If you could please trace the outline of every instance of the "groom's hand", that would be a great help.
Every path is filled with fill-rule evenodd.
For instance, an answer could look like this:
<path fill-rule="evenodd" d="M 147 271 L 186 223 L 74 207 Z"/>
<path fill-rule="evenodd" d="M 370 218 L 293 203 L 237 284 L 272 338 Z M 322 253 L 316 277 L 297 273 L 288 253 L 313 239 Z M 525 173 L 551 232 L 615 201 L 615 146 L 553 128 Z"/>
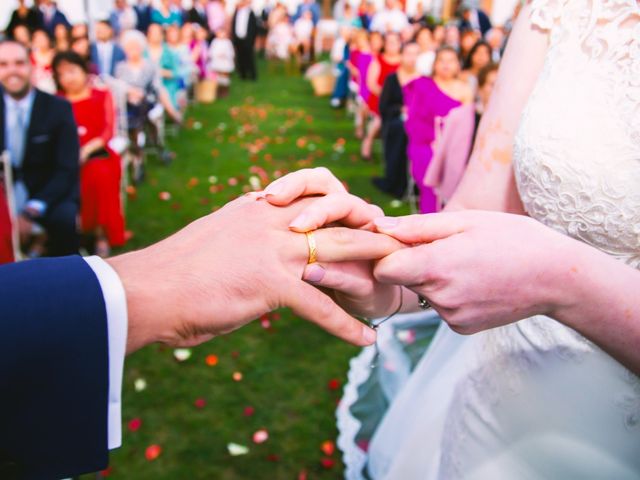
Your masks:
<path fill-rule="evenodd" d="M 301 280 L 309 255 L 306 236 L 288 229 L 290 222 L 317 199 L 305 199 L 284 207 L 278 207 L 258 198 L 256 193 L 239 198 L 213 214 L 195 221 L 174 235 L 145 249 L 113 258 L 108 261 L 120 276 L 126 291 L 129 322 L 127 351 L 131 352 L 149 343 L 156 342 L 185 346 L 194 345 L 236 329 L 263 314 L 280 307 L 291 307 L 296 314 L 317 324 L 329 332 L 356 345 L 366 345 L 375 342 L 375 332 L 348 315 L 324 293 Z M 366 231 L 342 229 L 319 230 L 315 235 L 319 247 L 318 260 L 325 262 L 338 262 L 346 258 L 374 259 L 383 257 L 403 246 L 388 236 Z"/>

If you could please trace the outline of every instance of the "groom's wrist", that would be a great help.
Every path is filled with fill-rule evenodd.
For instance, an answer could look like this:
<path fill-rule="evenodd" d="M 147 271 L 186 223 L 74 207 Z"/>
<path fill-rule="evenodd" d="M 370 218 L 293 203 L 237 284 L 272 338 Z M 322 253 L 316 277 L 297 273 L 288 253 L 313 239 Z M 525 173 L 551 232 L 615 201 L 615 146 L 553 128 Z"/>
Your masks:
<path fill-rule="evenodd" d="M 148 249 L 131 252 L 106 260 L 117 273 L 124 287 L 128 314 L 128 327 L 126 353 L 129 354 L 151 343 L 169 341 L 172 335 L 171 327 L 166 320 L 172 316 L 168 306 L 174 303 L 170 301 L 171 289 L 163 285 L 163 276 L 155 266 L 158 259 L 154 257 Z"/>

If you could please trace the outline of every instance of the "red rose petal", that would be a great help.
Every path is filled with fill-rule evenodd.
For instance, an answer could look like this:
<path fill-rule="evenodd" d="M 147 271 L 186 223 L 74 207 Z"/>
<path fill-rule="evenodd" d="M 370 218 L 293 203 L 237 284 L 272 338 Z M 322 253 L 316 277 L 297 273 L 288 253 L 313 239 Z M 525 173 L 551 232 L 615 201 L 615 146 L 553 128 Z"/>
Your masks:
<path fill-rule="evenodd" d="M 154 444 L 149 446 L 148 446 L 146 450 L 145 451 L 145 456 L 148 461 L 152 461 L 158 458 L 162 452 L 162 448 L 160 445 Z"/>
<path fill-rule="evenodd" d="M 194 406 L 199 409 L 201 409 L 205 407 L 206 405 L 206 400 L 203 398 L 197 398 L 194 402 Z"/>
<path fill-rule="evenodd" d="M 253 416 L 255 412 L 255 411 L 254 407 L 250 406 L 246 406 L 243 411 L 243 415 L 247 417 Z"/>
<path fill-rule="evenodd" d="M 337 379 L 331 379 L 328 383 L 327 387 L 329 388 L 327 389 L 334 391 L 340 388 L 340 381 Z"/>
<path fill-rule="evenodd" d="M 325 457 L 321 459 L 321 464 L 324 469 L 329 469 L 333 468 L 335 464 L 335 460 L 334 460 L 331 458 Z"/>
<path fill-rule="evenodd" d="M 205 363 L 209 366 L 215 366 L 217 365 L 219 360 L 217 355 L 213 354 L 209 354 L 205 359 Z"/>
<path fill-rule="evenodd" d="M 334 454 L 335 450 L 335 445 L 333 441 L 329 440 L 322 442 L 321 448 L 322 452 L 327 456 L 331 456 Z"/>
<path fill-rule="evenodd" d="M 128 429 L 132 432 L 138 431 L 139 429 L 142 425 L 142 420 L 139 418 L 134 418 L 128 422 Z"/>

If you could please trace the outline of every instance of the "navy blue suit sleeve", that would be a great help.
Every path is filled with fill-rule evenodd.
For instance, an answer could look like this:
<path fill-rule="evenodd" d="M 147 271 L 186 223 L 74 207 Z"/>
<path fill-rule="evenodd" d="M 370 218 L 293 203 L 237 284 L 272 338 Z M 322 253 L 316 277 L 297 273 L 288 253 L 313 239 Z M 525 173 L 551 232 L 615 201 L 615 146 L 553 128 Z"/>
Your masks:
<path fill-rule="evenodd" d="M 108 462 L 107 433 L 108 399 L 108 337 L 106 311 L 103 295 L 96 274 L 80 256 L 33 260 L 0 267 L 0 478 L 21 478 L 34 479 L 61 478 L 105 468 Z"/>

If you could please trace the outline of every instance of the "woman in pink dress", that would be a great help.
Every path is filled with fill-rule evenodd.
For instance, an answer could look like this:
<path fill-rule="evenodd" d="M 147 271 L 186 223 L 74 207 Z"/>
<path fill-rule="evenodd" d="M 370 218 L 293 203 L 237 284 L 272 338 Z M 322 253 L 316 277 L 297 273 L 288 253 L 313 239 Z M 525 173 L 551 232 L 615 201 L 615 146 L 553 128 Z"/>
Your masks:
<path fill-rule="evenodd" d="M 405 129 L 408 139 L 407 155 L 409 159 L 412 176 L 420 192 L 419 207 L 420 213 L 429 213 L 438 211 L 437 197 L 432 188 L 425 185 L 423 181 L 428 167 L 433 155 L 432 145 L 435 139 L 437 123 L 442 122 L 450 111 L 464 103 L 472 102 L 473 95 L 468 85 L 457 78 L 460 71 L 460 66 L 457 53 L 452 47 L 442 47 L 437 53 L 434 63 L 434 77 L 419 77 L 403 87 L 403 95 L 407 109 L 407 119 L 405 125 Z"/>

